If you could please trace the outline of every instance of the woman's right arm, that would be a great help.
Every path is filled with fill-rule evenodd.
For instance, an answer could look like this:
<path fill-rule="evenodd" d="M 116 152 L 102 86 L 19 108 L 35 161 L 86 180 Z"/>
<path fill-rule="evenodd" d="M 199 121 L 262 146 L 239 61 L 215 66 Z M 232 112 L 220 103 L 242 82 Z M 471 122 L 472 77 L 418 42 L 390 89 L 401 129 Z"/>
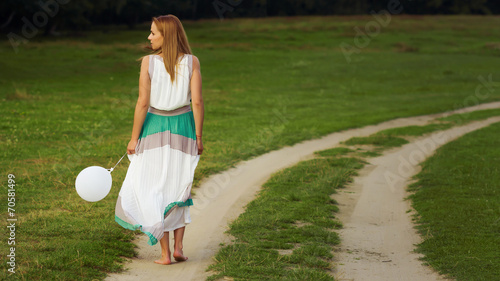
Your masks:
<path fill-rule="evenodd" d="M 193 55 L 193 71 L 190 84 L 191 90 L 191 95 L 193 114 L 195 122 L 196 132 L 196 138 L 198 149 L 198 154 L 201 155 L 203 151 L 202 134 L 203 130 L 204 112 L 204 104 L 202 96 L 202 81 L 200 67 L 200 63 L 197 57 Z"/>

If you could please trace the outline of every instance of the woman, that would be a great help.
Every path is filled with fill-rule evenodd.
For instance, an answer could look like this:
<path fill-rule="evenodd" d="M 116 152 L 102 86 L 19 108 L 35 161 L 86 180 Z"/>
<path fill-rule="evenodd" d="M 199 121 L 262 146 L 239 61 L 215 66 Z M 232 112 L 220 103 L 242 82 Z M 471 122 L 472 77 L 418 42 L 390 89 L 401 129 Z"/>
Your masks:
<path fill-rule="evenodd" d="M 127 153 L 130 160 L 130 164 L 117 201 L 115 212 L 115 221 L 125 228 L 132 230 L 139 229 L 149 236 L 148 244 L 153 245 L 160 241 L 162 257 L 154 262 L 161 264 L 171 264 L 171 255 L 169 244 L 169 231 L 174 231 L 174 247 L 173 258 L 177 261 L 185 261 L 182 242 L 186 224 L 190 223 L 189 206 L 193 204 L 190 195 L 195 169 L 203 151 L 202 134 L 204 115 L 204 107 L 201 90 L 202 86 L 199 60 L 192 53 L 183 27 L 178 18 L 172 15 L 168 15 L 153 18 L 149 38 L 154 54 L 142 58 L 139 82 L 139 97 L 136 105 L 131 139 L 127 147 Z M 192 99 L 192 112 L 189 105 Z"/>

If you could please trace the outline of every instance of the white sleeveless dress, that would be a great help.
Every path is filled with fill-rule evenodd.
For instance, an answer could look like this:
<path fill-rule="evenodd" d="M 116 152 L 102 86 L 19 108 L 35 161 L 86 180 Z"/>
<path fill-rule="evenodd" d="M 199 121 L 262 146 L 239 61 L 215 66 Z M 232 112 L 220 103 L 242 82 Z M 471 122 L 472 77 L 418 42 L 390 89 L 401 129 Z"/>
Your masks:
<path fill-rule="evenodd" d="M 129 156 L 130 164 L 119 194 L 115 210 L 115 221 L 126 229 L 135 230 L 139 229 L 149 237 L 148 244 L 155 245 L 164 233 L 182 227 L 191 222 L 189 207 L 192 203 L 191 190 L 195 169 L 199 160 L 194 119 L 190 106 L 191 97 L 190 82 L 192 75 L 192 54 L 186 54 L 179 58 L 175 82 L 171 83 L 170 76 L 164 67 L 163 58 L 157 55 L 149 55 L 149 74 L 151 81 L 150 106 L 140 135 L 135 154 Z"/>

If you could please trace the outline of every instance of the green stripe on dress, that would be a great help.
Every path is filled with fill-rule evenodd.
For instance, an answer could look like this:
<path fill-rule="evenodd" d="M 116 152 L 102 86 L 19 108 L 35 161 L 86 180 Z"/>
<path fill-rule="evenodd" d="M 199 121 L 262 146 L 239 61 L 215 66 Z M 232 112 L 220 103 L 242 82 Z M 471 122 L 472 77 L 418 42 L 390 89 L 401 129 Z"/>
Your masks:
<path fill-rule="evenodd" d="M 137 224 L 135 225 L 129 223 L 123 220 L 115 214 L 115 221 L 124 228 L 127 229 L 135 231 L 135 230 L 139 230 L 147 235 L 149 238 L 148 244 L 151 245 L 155 245 L 158 241 L 150 232 L 144 231 L 142 229 L 142 225 Z M 168 212 L 168 211 L 174 207 L 174 206 L 183 207 L 192 206 L 193 202 L 191 198 L 189 198 L 184 202 L 180 201 L 176 201 L 171 203 L 165 208 L 164 213 L 164 217 Z"/>
<path fill-rule="evenodd" d="M 138 224 L 137 225 L 133 225 L 127 222 L 122 220 L 122 219 L 115 215 L 115 221 L 121 226 L 126 229 L 132 230 L 134 231 L 139 229 L 140 230 L 148 236 L 149 240 L 148 239 L 148 244 L 153 246 L 153 245 L 157 244 L 158 241 L 150 232 L 142 231 L 142 226 Z"/>
<path fill-rule="evenodd" d="M 172 134 L 176 134 L 181 135 L 194 140 L 196 139 L 196 135 L 194 123 L 194 117 L 192 111 L 178 115 L 174 116 L 164 116 L 153 114 L 148 112 L 146 116 L 142 130 L 139 139 L 140 139 L 153 134 L 166 131 L 170 131 Z"/>
<path fill-rule="evenodd" d="M 183 202 L 173 202 L 168 205 L 165 209 L 164 213 L 164 217 L 176 204 L 179 207 L 183 207 L 192 206 L 193 204 L 193 202 L 191 198 Z"/>

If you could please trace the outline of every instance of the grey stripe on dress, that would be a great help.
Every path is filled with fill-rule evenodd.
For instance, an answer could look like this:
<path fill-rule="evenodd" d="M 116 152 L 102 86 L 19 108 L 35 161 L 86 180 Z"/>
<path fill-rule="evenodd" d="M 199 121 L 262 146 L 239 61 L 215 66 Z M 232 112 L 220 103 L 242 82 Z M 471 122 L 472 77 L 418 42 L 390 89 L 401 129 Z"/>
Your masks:
<path fill-rule="evenodd" d="M 173 134 L 169 131 L 165 131 L 149 135 L 142 139 L 139 139 L 138 146 L 136 150 L 136 154 L 140 154 L 147 150 L 158 148 L 166 145 L 170 145 L 170 148 L 181 151 L 181 152 L 195 156 L 198 154 L 196 140 L 177 134 Z M 142 140 L 147 139 L 147 142 Z"/>
<path fill-rule="evenodd" d="M 189 105 L 187 105 L 170 111 L 162 110 L 157 109 L 153 107 L 149 107 L 148 112 L 158 115 L 165 116 L 174 116 L 189 112 L 191 111 L 191 109 Z"/>
<path fill-rule="evenodd" d="M 120 219 L 134 227 L 140 225 L 140 229 L 142 232 L 146 232 L 151 234 L 152 235 L 157 239 L 159 239 L 163 234 L 163 223 L 161 222 L 155 224 L 155 225 L 151 226 L 147 226 L 141 225 L 134 219 L 131 216 L 127 215 L 121 204 L 122 199 L 120 195 L 119 194 L 117 201 L 117 203 L 115 209 L 115 215 Z"/>
<path fill-rule="evenodd" d="M 121 197 L 119 194 L 118 199 L 115 208 L 115 215 L 117 216 L 124 221 L 132 225 L 135 225 L 139 223 L 133 219 L 128 217 L 125 213 L 122 207 L 121 202 Z"/>

